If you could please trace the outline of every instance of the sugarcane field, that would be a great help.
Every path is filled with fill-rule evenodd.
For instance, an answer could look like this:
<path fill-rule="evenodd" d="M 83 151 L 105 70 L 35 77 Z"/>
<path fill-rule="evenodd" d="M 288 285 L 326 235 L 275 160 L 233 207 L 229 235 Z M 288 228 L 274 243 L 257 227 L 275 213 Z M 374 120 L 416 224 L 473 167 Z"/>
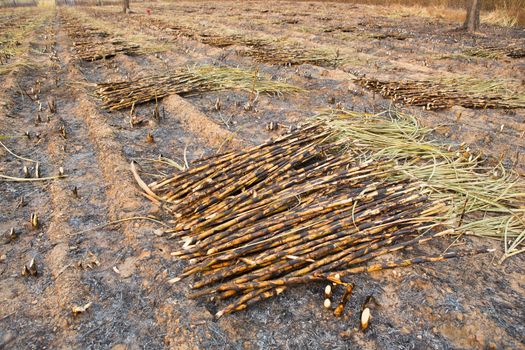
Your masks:
<path fill-rule="evenodd" d="M 0 349 L 525 349 L 525 0 L 487 0 L 207 1 L 143 0 L 0 0 Z"/>

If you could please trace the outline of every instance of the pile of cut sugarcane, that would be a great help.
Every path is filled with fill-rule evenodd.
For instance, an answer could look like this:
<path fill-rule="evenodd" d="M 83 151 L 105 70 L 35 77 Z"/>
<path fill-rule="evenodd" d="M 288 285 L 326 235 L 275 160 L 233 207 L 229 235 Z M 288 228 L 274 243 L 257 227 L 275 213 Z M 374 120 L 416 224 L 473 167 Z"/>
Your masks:
<path fill-rule="evenodd" d="M 401 33 L 391 32 L 387 32 L 383 33 L 373 33 L 368 36 L 371 38 L 380 40 L 390 38 L 402 41 L 403 40 L 405 40 L 409 38 L 409 36 Z"/>
<path fill-rule="evenodd" d="M 264 45 L 248 46 L 248 49 L 239 51 L 239 54 L 254 58 L 256 61 L 265 63 L 283 65 L 292 65 L 309 64 L 321 66 L 334 66 L 340 62 L 341 60 L 337 52 L 331 52 L 326 50 L 316 49 L 308 49 L 295 45 L 266 44 Z"/>
<path fill-rule="evenodd" d="M 73 42 L 77 57 L 82 60 L 87 61 L 93 61 L 110 58 L 115 56 L 119 53 L 130 55 L 137 54 L 140 47 L 138 44 L 131 44 L 119 39 L 115 39 L 108 41 L 77 41 Z"/>
<path fill-rule="evenodd" d="M 391 98 L 394 102 L 398 102 L 412 106 L 421 106 L 428 110 L 435 110 L 449 108 L 453 106 L 461 106 L 467 108 L 493 109 L 500 108 L 504 109 L 525 108 L 525 94 L 512 94 L 495 91 L 490 87 L 481 86 L 480 82 L 479 90 L 475 91 L 477 87 L 473 81 L 462 82 L 452 80 L 446 83 L 437 81 L 383 81 L 371 78 L 360 78 L 353 80 L 358 84 L 380 94 L 384 97 Z"/>
<path fill-rule="evenodd" d="M 93 61 L 115 57 L 119 52 L 127 55 L 140 54 L 140 45 L 128 43 L 121 39 L 111 37 L 108 33 L 89 26 L 85 26 L 78 20 L 71 18 L 63 18 L 68 36 L 73 39 L 73 46 L 75 50 L 77 58 L 86 61 Z"/>
<path fill-rule="evenodd" d="M 335 65 L 341 61 L 337 52 L 332 52 L 320 49 L 306 49 L 300 45 L 287 43 L 281 44 L 276 41 L 258 38 L 252 38 L 241 35 L 227 35 L 213 34 L 207 35 L 201 34 L 198 39 L 201 42 L 212 46 L 221 47 L 236 45 L 246 46 L 237 52 L 243 56 L 252 57 L 258 62 L 282 65 L 292 65 L 309 64 L 321 66 L 331 66 Z"/>
<path fill-rule="evenodd" d="M 217 47 L 225 47 L 235 45 L 241 45 L 251 47 L 260 47 L 270 45 L 270 41 L 265 39 L 253 38 L 244 36 L 239 34 L 231 35 L 209 34 L 201 33 L 198 38 L 199 41 L 205 44 Z"/>
<path fill-rule="evenodd" d="M 301 127 L 296 131 L 264 144 L 244 150 L 217 155 L 196 162 L 190 169 L 149 184 L 142 180 L 133 165 L 134 176 L 148 198 L 161 205 L 176 218 L 176 224 L 167 232 L 182 243 L 180 248 L 171 255 L 190 260 L 191 264 L 177 277 L 171 280 L 173 284 L 190 276 L 196 276 L 192 297 L 210 296 L 232 301 L 215 315 L 219 316 L 243 309 L 254 303 L 281 293 L 290 286 L 322 280 L 348 286 L 345 277 L 353 274 L 431 261 L 436 261 L 461 255 L 454 253 L 367 264 L 378 257 L 426 242 L 437 236 L 451 232 L 444 218 L 449 209 L 445 200 L 429 200 L 427 188 L 422 182 L 392 177 L 394 165 L 391 161 L 376 160 L 362 161 L 344 148 L 344 144 L 336 140 L 332 131 L 323 121 Z"/>
<path fill-rule="evenodd" d="M 171 74 L 151 76 L 145 77 L 130 81 L 102 83 L 97 85 L 97 93 L 103 102 L 102 107 L 111 111 L 130 107 L 150 101 L 154 101 L 172 94 L 177 94 L 185 96 L 203 92 L 216 90 L 235 89 L 274 94 L 280 94 L 284 92 L 300 92 L 305 90 L 283 82 L 259 78 L 258 71 L 249 71 L 237 68 L 205 66 L 203 67 L 182 69 Z"/>
<path fill-rule="evenodd" d="M 505 47 L 495 46 L 486 46 L 470 48 L 463 51 L 463 54 L 474 57 L 486 58 L 497 59 L 504 57 L 515 58 L 521 58 L 525 57 L 525 48 L 521 45 L 510 45 Z"/>

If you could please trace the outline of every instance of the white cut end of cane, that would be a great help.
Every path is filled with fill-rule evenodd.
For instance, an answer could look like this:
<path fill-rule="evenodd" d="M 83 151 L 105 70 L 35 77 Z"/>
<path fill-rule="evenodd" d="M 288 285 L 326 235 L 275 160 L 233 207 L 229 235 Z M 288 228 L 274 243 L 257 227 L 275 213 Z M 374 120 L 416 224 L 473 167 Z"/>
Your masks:
<path fill-rule="evenodd" d="M 192 238 L 185 238 L 187 239 L 183 239 L 184 243 L 183 245 L 183 249 L 190 249 L 189 247 L 191 246 L 192 242 Z"/>
<path fill-rule="evenodd" d="M 179 277 L 175 277 L 175 278 L 168 280 L 169 285 L 170 284 L 173 284 L 181 280 L 181 278 Z"/>
<path fill-rule="evenodd" d="M 324 301 L 324 306 L 326 309 L 330 309 L 331 307 L 331 300 L 327 298 Z"/>
<path fill-rule="evenodd" d="M 324 292 L 326 297 L 326 298 L 330 298 L 332 295 L 332 286 L 330 285 L 326 285 Z"/>
<path fill-rule="evenodd" d="M 368 327 L 371 316 L 371 313 L 369 308 L 368 307 L 364 309 L 361 314 L 361 328 L 363 331 L 367 329 Z"/>

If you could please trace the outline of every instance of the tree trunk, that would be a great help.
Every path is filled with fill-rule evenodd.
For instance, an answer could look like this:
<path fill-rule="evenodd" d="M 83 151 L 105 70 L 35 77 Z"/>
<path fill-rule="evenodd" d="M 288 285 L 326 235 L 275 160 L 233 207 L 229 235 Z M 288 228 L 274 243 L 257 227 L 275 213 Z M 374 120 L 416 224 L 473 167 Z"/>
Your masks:
<path fill-rule="evenodd" d="M 127 13 L 130 7 L 130 0 L 123 0 L 123 12 L 126 13 Z"/>
<path fill-rule="evenodd" d="M 470 32 L 478 31 L 480 24 L 480 18 L 481 0 L 470 0 L 468 4 L 467 11 L 467 15 L 464 23 L 463 28 Z"/>

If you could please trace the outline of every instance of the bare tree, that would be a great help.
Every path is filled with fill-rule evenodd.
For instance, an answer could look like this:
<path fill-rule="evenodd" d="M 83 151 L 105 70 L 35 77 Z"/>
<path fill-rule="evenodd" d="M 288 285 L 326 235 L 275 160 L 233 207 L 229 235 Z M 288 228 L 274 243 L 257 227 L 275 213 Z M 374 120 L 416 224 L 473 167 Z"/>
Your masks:
<path fill-rule="evenodd" d="M 130 9 L 130 0 L 123 0 L 123 11 L 124 13 L 128 13 Z"/>
<path fill-rule="evenodd" d="M 463 27 L 464 29 L 470 32 L 478 31 L 480 24 L 480 18 L 481 0 L 469 0 L 467 10 L 467 15 Z"/>

